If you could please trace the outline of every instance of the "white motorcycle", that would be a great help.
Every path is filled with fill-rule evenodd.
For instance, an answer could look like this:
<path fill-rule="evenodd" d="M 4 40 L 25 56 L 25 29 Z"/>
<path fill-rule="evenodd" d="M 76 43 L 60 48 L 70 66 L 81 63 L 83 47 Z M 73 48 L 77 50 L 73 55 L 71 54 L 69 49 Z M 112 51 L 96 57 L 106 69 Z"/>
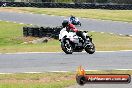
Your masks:
<path fill-rule="evenodd" d="M 88 42 L 87 43 L 85 47 L 83 46 L 85 42 L 84 41 L 81 37 L 77 36 L 75 32 L 68 32 L 67 33 L 66 28 L 63 28 L 60 32 L 59 36 L 59 40 L 61 43 L 61 47 L 63 51 L 67 54 L 72 54 L 74 52 L 82 52 L 84 49 L 87 53 L 92 54 L 95 52 L 95 47 L 93 43 L 92 42 L 92 38 L 89 36 L 87 36 L 87 32 L 83 32 L 83 33 L 85 36 Z"/>

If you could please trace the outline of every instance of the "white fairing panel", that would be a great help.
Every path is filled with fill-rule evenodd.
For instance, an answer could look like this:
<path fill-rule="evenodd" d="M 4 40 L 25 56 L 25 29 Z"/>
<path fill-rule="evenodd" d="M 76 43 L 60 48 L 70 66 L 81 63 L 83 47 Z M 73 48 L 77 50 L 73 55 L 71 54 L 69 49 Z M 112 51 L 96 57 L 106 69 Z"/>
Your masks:
<path fill-rule="evenodd" d="M 77 18 L 74 20 L 77 22 L 80 20 Z"/>
<path fill-rule="evenodd" d="M 60 40 L 65 36 L 67 36 L 67 38 L 72 39 L 76 36 L 76 33 L 74 32 L 68 32 L 67 33 L 66 28 L 63 28 L 60 32 L 59 36 L 59 40 Z"/>
<path fill-rule="evenodd" d="M 64 36 L 68 34 L 68 31 L 67 33 L 66 28 L 63 28 L 60 32 L 59 36 L 59 40 L 61 40 Z"/>

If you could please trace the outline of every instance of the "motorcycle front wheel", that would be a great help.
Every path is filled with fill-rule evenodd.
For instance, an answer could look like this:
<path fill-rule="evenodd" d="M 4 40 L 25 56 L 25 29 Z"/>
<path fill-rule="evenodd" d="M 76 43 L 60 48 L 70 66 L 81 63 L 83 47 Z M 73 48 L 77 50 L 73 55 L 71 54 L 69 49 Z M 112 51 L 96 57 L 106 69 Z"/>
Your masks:
<path fill-rule="evenodd" d="M 93 54 L 95 51 L 95 46 L 91 41 L 91 45 L 89 47 L 89 45 L 85 47 L 85 51 L 90 54 Z"/>
<path fill-rule="evenodd" d="M 61 47 L 63 51 L 67 54 L 72 54 L 73 52 L 73 50 L 72 45 L 71 45 L 69 40 L 65 40 L 64 42 L 61 42 Z"/>

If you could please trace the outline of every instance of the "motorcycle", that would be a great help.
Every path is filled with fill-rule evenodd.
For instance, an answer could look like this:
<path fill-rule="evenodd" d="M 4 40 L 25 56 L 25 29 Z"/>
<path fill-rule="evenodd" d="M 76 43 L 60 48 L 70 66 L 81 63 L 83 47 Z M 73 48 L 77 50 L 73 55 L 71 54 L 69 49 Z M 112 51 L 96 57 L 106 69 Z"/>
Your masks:
<path fill-rule="evenodd" d="M 67 54 L 72 54 L 74 52 L 82 52 L 84 49 L 87 53 L 92 54 L 95 52 L 95 45 L 93 44 L 91 36 L 88 36 L 86 31 L 82 33 L 85 35 L 85 36 L 87 40 L 86 46 L 83 46 L 85 42 L 84 41 L 81 37 L 77 36 L 75 32 L 67 32 L 66 29 L 67 28 L 63 28 L 60 32 L 59 36 L 59 40 L 61 43 L 61 47 L 63 51 Z"/>
<path fill-rule="evenodd" d="M 74 18 L 76 19 L 70 19 L 69 21 L 74 25 L 82 26 L 81 25 L 81 23 L 78 18 Z"/>

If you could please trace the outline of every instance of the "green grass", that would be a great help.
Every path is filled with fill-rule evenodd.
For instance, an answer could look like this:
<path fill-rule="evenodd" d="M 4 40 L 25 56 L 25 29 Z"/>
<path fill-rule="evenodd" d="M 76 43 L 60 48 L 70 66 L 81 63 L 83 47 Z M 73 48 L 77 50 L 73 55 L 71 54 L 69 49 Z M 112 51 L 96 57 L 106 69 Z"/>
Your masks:
<path fill-rule="evenodd" d="M 24 25 L 14 24 L 16 23 L 11 23 L 0 21 L 0 46 L 5 45 L 10 45 L 23 43 L 22 42 L 20 38 L 22 38 L 22 26 Z"/>
<path fill-rule="evenodd" d="M 23 8 L 14 8 L 10 7 L 12 8 L 8 7 L 10 8 L 0 8 L 2 9 L 6 10 L 5 9 L 23 12 L 30 12 L 40 14 L 56 15 L 63 16 L 67 16 L 74 15 L 78 17 L 89 18 L 98 19 L 107 20 L 122 21 L 128 22 L 132 22 L 132 10 L 112 10 L 96 9 L 74 9 L 58 8 L 32 8 L 28 7 L 27 9 L 27 7 L 25 8 L 21 7 Z"/>
<path fill-rule="evenodd" d="M 115 35 L 111 34 L 113 35 L 107 33 L 103 33 L 103 34 L 96 32 L 92 33 L 88 33 L 94 35 L 92 36 L 93 40 L 94 44 L 95 42 L 96 50 L 104 50 L 105 51 L 106 50 L 108 51 L 111 50 L 109 51 L 114 50 L 132 50 L 132 37 L 123 36 Z"/>
<path fill-rule="evenodd" d="M 17 73 L 19 74 L 1 74 L 0 77 L 0 88 L 62 88 L 67 87 L 71 85 L 74 85 L 75 83 L 75 75 L 72 73 L 48 73 L 32 74 L 21 74 Z"/>
<path fill-rule="evenodd" d="M 61 82 L 49 83 L 48 84 L 42 83 L 27 83 L 29 84 L 25 83 L 4 83 L 0 84 L 0 88 L 62 88 L 70 86 L 72 83 L 71 81 L 65 81 Z"/>
<path fill-rule="evenodd" d="M 76 85 L 76 78 L 75 80 L 76 73 L 74 72 L 58 73 L 58 72 L 56 73 L 46 72 L 44 73 L 23 73 L 7 74 L 0 74 L 0 88 L 64 88 L 72 85 Z M 128 74 L 132 75 L 132 70 L 123 70 L 125 71 L 119 70 L 103 70 L 101 71 L 87 71 L 86 74 Z"/>
<path fill-rule="evenodd" d="M 58 40 L 54 40 L 50 41 L 46 44 L 23 44 L 23 42 L 28 41 L 33 39 L 37 39 L 35 38 L 29 38 L 23 37 L 23 33 L 22 30 L 23 26 L 27 26 L 25 25 L 18 24 L 16 23 L 8 22 L 0 21 L 0 51 L 1 53 L 10 52 L 24 52 L 22 51 L 27 52 L 39 51 L 41 52 L 48 51 L 46 52 L 50 51 L 49 52 L 53 51 L 57 51 L 61 50 L 57 48 L 61 47 L 59 46 L 59 42 Z"/>
<path fill-rule="evenodd" d="M 9 74 L 0 74 L 0 80 L 5 80 L 6 79 L 11 80 L 9 79 L 23 80 L 28 80 L 26 79 L 31 80 L 39 80 L 44 78 L 48 80 L 45 81 L 48 82 L 50 81 L 50 82 L 54 81 L 61 80 L 64 78 L 64 80 L 71 79 L 73 78 L 74 73 L 70 72 L 66 72 L 68 73 L 64 72 L 60 73 L 62 72 L 58 73 L 60 72 L 46 72 L 44 73 L 23 73 Z"/>
<path fill-rule="evenodd" d="M 40 44 L 23 44 L 23 42 L 28 41 L 33 39 L 37 39 L 36 38 L 28 37 L 23 37 L 22 28 L 22 27 L 26 25 L 23 25 L 15 23 L 0 21 L 0 53 L 18 52 L 60 52 L 62 51 L 60 45 L 60 44 L 58 40 L 54 40 L 50 39 L 48 43 Z M 132 37 L 123 36 L 113 35 L 106 33 L 102 34 L 97 32 L 90 32 L 89 35 L 93 35 L 92 37 L 96 47 L 96 50 L 108 50 L 106 51 L 113 50 L 132 50 Z"/>

